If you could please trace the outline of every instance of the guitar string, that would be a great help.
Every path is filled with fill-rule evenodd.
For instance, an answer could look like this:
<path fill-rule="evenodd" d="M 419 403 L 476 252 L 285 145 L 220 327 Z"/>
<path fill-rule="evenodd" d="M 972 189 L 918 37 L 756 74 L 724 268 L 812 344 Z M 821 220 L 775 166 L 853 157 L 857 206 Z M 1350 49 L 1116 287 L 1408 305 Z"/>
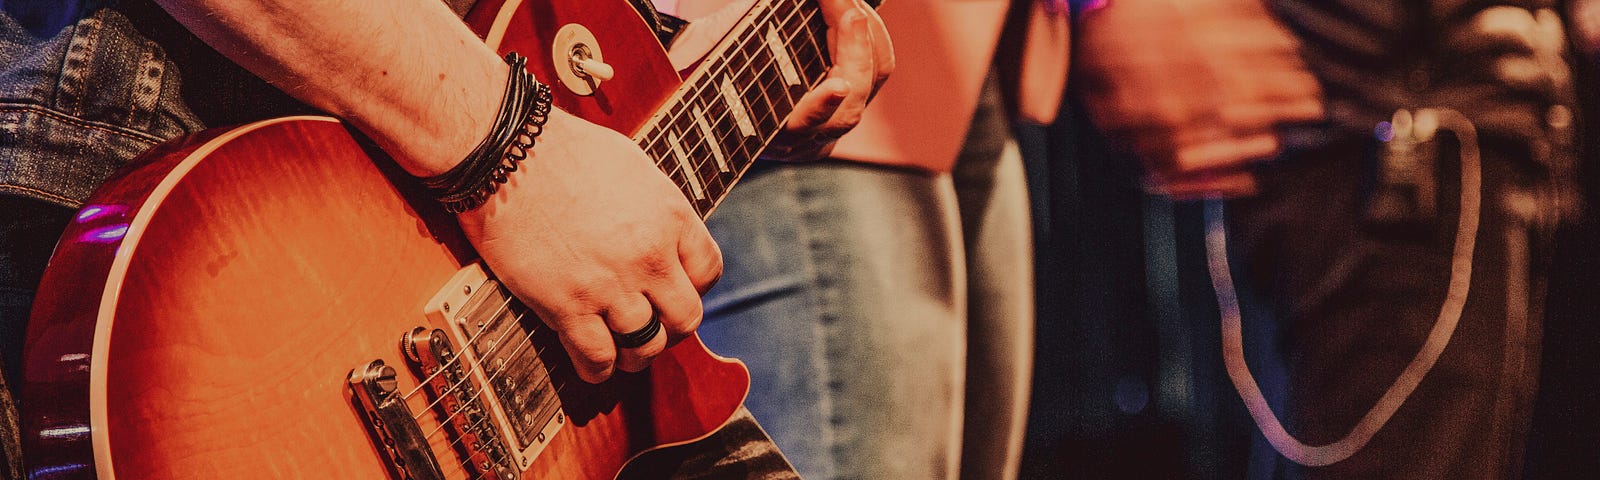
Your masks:
<path fill-rule="evenodd" d="M 730 51 L 751 56 L 745 49 L 752 44 L 759 45 L 755 38 L 757 30 L 753 28 L 742 33 L 741 37 L 750 36 L 731 42 L 737 44 L 737 48 L 727 49 Z M 802 13 L 800 8 L 790 12 L 780 25 L 786 27 L 798 16 L 805 16 L 797 27 L 803 27 L 816 18 L 813 11 L 807 11 Z M 776 65 L 775 61 L 758 67 L 748 63 L 742 68 L 747 70 L 739 73 L 755 73 L 758 78 L 762 74 L 771 72 Z M 816 53 L 821 47 L 816 43 L 814 34 L 808 30 L 803 28 L 797 31 L 807 33 L 806 37 L 813 48 L 807 53 Z M 686 114 L 688 110 L 682 110 L 675 114 L 670 114 L 671 120 L 670 124 L 674 124 Z M 660 140 L 667 132 L 661 129 L 648 143 L 653 143 Z M 732 65 L 726 62 L 730 58 L 725 56 L 721 65 L 724 70 L 733 70 Z M 768 17 L 776 15 L 776 8 L 771 8 L 761 14 Z M 752 23 L 766 23 L 773 19 L 768 18 L 764 19 L 759 18 L 752 21 Z M 704 75 L 708 77 L 713 75 L 709 68 Z M 715 120 L 719 122 L 728 118 L 726 115 Z M 722 72 L 723 76 L 735 72 Z M 749 68 L 756 68 L 758 71 L 750 71 Z M 759 47 L 755 49 L 759 53 L 761 49 Z M 785 46 L 795 47 L 786 43 Z M 694 96 L 698 99 L 698 95 Z"/>
<path fill-rule="evenodd" d="M 559 395 L 564 385 L 558 385 L 545 401 L 541 402 L 539 408 L 540 414 L 534 418 L 544 418 L 544 412 L 550 411 L 549 407 L 553 404 L 559 406 Z M 490 420 L 493 416 L 486 414 L 461 430 L 472 431 L 478 428 L 485 422 Z M 447 444 L 444 448 L 452 450 L 467 438 L 458 431 L 454 440 Z M 425 440 L 430 439 L 449 423 L 445 422 L 437 426 L 424 437 Z M 551 378 L 549 369 L 547 367 L 545 377 L 541 380 Z M 482 393 L 481 390 L 474 395 L 473 400 Z M 452 415 L 449 420 L 453 420 L 456 415 Z"/>
<path fill-rule="evenodd" d="M 732 182 L 721 172 L 711 172 L 703 154 L 688 158 L 686 162 L 662 162 L 657 164 L 680 190 L 687 189 L 693 195 L 693 186 L 684 182 L 698 181 L 706 189 L 719 190 L 712 196 L 717 196 L 726 192 Z M 742 138 L 727 136 L 708 138 L 701 137 L 698 142 L 691 143 L 685 155 L 716 149 L 733 158 L 731 173 L 741 171 L 753 161 L 757 151 L 753 152 Z M 685 138 L 700 133 L 681 127 L 682 116 L 687 114 L 693 109 L 685 108 L 666 121 L 644 145 L 652 153 L 665 157 L 672 146 L 660 138 L 684 129 Z M 768 95 L 768 83 L 755 83 L 740 91 L 741 95 L 759 91 L 761 98 L 770 104 L 774 103 Z M 727 120 L 731 110 L 724 109 L 723 115 L 713 118 L 710 122 L 719 123 Z M 702 99 L 704 89 L 695 89 L 694 103 L 706 104 Z M 781 122 L 782 118 L 773 118 L 773 122 Z M 687 171 L 683 163 L 690 164 Z M 785 96 L 792 95 L 785 89 Z M 757 122 L 768 121 L 764 117 Z M 770 68 L 764 71 L 770 73 Z"/>
<path fill-rule="evenodd" d="M 486 391 L 492 388 L 492 382 L 509 368 L 501 368 L 493 371 L 486 379 L 482 388 L 467 387 L 472 395 L 462 402 L 463 406 L 475 401 Z M 423 437 L 427 440 L 439 432 L 452 421 L 462 414 L 460 408 L 441 420 L 439 425 Z M 519 343 L 510 355 L 514 356 L 521 352 L 524 347 L 532 344 L 533 334 L 543 328 L 542 324 L 530 330 L 525 340 Z M 533 353 L 536 357 L 543 354 L 546 349 L 535 348 Z M 554 395 L 558 395 L 562 386 L 556 386 Z M 546 366 L 547 375 L 543 380 L 551 380 L 547 373 L 550 367 Z M 448 398 L 445 394 L 440 394 L 440 399 Z M 518 322 L 522 319 L 519 315 Z M 548 382 L 553 385 L 554 381 Z M 429 410 L 433 409 L 431 404 Z"/>
<path fill-rule="evenodd" d="M 741 73 L 748 75 L 752 75 L 758 80 L 747 87 L 747 88 L 739 90 L 741 94 L 747 93 L 753 90 L 759 92 L 764 100 L 766 100 L 769 105 L 773 105 L 773 99 L 768 94 L 767 84 L 759 80 L 764 76 L 773 73 L 773 67 L 776 66 L 776 59 L 774 58 L 764 65 L 757 67 L 753 70 L 749 70 L 750 66 L 746 65 L 747 70 Z M 650 148 L 660 146 L 667 146 L 662 143 L 663 137 L 672 132 L 674 127 L 682 120 L 683 116 L 688 114 L 691 109 L 685 108 L 674 114 L 670 115 L 665 124 L 658 124 L 659 129 L 657 129 L 645 144 L 646 148 Z M 800 30 L 807 33 L 807 43 L 809 43 L 815 48 L 805 52 L 809 55 L 802 56 L 798 55 L 794 56 L 800 58 L 799 62 L 803 62 L 801 66 L 803 71 L 805 65 L 812 62 L 821 63 L 817 56 L 820 49 L 816 44 L 815 39 L 815 35 L 810 34 L 810 30 Z M 709 163 L 703 160 L 699 161 L 690 158 L 690 163 L 694 164 L 697 179 L 701 180 L 704 184 L 712 184 L 702 175 L 697 174 L 707 169 L 703 168 Z M 664 169 L 669 176 L 679 173 L 684 173 L 679 165 L 667 164 Z M 713 139 L 702 139 L 709 149 L 713 143 L 716 148 L 721 148 L 724 140 L 730 139 L 728 137 L 716 138 L 717 142 L 712 142 Z M 692 100 L 699 101 L 703 95 L 704 88 L 691 88 Z M 733 113 L 731 109 L 724 109 L 724 114 L 711 121 L 714 123 L 719 123 L 728 119 L 728 115 Z M 713 174 L 710 179 L 717 181 L 717 185 L 725 189 L 728 187 L 723 183 L 721 174 Z M 732 154 L 742 154 L 753 157 L 744 146 L 742 141 L 739 142 L 741 148 L 735 150 Z M 753 60 L 755 59 L 753 55 L 748 52 L 746 48 L 742 47 L 735 50 Z M 788 97 L 791 103 L 789 107 L 793 106 L 792 94 L 786 87 L 783 90 L 786 97 Z M 814 15 L 806 13 L 803 22 L 807 22 L 814 19 Z M 785 23 L 785 27 L 794 19 L 796 14 L 791 13 Z M 797 46 L 785 42 L 785 45 L 799 52 Z M 733 69 L 724 62 L 724 69 Z M 744 160 L 746 165 L 754 158 Z M 761 50 L 757 47 L 756 54 L 759 54 Z M 782 118 L 773 120 L 781 123 Z M 823 74 L 826 70 L 822 72 L 815 72 L 819 75 Z M 685 186 L 679 185 L 680 189 Z M 802 22 L 801 26 L 806 25 Z M 754 36 L 753 32 L 750 36 Z M 683 176 L 687 177 L 687 173 Z"/>
<path fill-rule="evenodd" d="M 473 395 L 465 401 L 469 403 L 481 397 L 485 390 L 493 388 L 492 381 L 500 376 L 500 374 L 506 371 L 506 366 L 493 370 L 488 378 L 489 385 L 486 385 L 482 388 L 473 389 Z M 430 438 L 442 431 L 444 427 L 461 415 L 462 411 L 457 410 L 441 420 L 440 424 L 427 434 L 426 433 L 425 438 Z M 540 418 L 552 403 L 558 401 L 559 395 L 564 385 L 557 385 L 553 393 L 540 405 Z M 760 77 L 761 75 L 773 73 L 776 61 L 757 67 L 753 70 L 748 70 L 744 73 L 749 74 L 754 73 L 755 76 Z M 529 335 L 521 341 L 511 355 L 514 356 L 521 352 L 524 347 L 532 342 L 534 333 L 538 331 L 538 325 L 534 329 L 529 331 Z M 797 12 L 791 12 L 787 15 L 785 25 L 788 20 L 793 20 L 798 15 L 806 16 L 804 21 L 808 22 L 816 17 L 810 13 L 800 14 Z M 468 379 L 464 378 L 463 382 L 459 382 L 446 390 L 444 394 L 440 394 L 440 401 L 449 393 L 454 393 Z M 675 125 L 675 122 L 681 119 L 683 114 L 687 113 L 688 109 L 680 109 L 677 114 L 671 115 L 672 120 L 666 125 Z M 760 91 L 765 99 L 767 93 L 762 84 L 758 83 L 754 83 L 740 93 L 748 92 L 758 87 L 763 87 Z M 491 417 L 485 416 L 472 424 L 467 426 L 467 430 L 474 428 Z M 666 133 L 664 129 L 658 131 L 653 141 L 648 143 L 653 143 L 662 139 L 662 135 Z M 458 435 L 456 441 L 451 442 L 450 448 L 459 443 L 466 437 Z M 784 89 L 786 99 L 793 102 L 791 93 Z M 728 119 L 727 114 L 715 120 L 718 122 Z M 703 167 L 709 163 L 702 161 L 698 163 L 698 167 Z M 439 402 L 436 401 L 427 408 L 430 410 Z M 815 46 L 814 35 L 807 35 L 813 38 L 811 41 Z M 536 355 L 544 353 L 541 350 L 537 350 Z M 546 378 L 550 378 L 548 369 L 546 372 Z M 501 345 L 497 345 L 495 349 L 499 349 Z M 769 105 L 772 101 L 768 98 Z M 741 53 L 746 53 L 741 49 Z M 769 14 L 773 12 L 769 10 Z"/>
<path fill-rule="evenodd" d="M 796 8 L 795 11 L 791 11 L 781 25 L 786 27 L 790 25 L 792 20 L 798 17 L 803 17 L 798 27 L 802 27 L 797 31 L 806 33 L 805 37 L 812 48 L 804 52 L 809 55 L 795 61 L 804 73 L 804 63 L 815 61 L 822 63 L 819 59 L 821 47 L 816 42 L 816 35 L 809 29 L 802 28 L 808 25 L 810 21 L 815 19 L 814 9 L 801 13 L 802 9 Z M 766 85 L 759 80 L 763 75 L 772 74 L 777 66 L 777 58 L 773 58 L 769 62 L 760 66 L 744 65 L 745 71 L 739 73 L 754 76 L 758 80 L 751 84 L 747 88 L 739 90 L 741 94 L 746 93 L 759 88 L 759 92 L 769 105 L 772 105 L 772 98 L 767 95 Z M 647 136 L 648 140 L 642 145 L 647 149 L 661 143 L 663 139 L 682 118 L 689 113 L 690 109 L 686 108 L 668 115 L 667 121 L 654 125 L 659 128 L 651 136 Z M 746 47 L 754 43 L 756 30 L 752 29 L 747 32 L 750 38 L 743 39 L 743 44 L 739 47 L 731 50 L 749 57 L 753 61 L 755 55 L 746 51 Z M 703 160 L 697 161 L 689 158 L 689 163 L 693 164 L 696 178 L 703 184 L 711 184 L 705 177 L 699 174 L 709 162 Z M 664 170 L 670 177 L 679 173 L 684 173 L 679 165 L 669 163 Z M 692 101 L 700 100 L 700 94 L 704 89 L 691 87 L 690 91 L 685 93 L 693 93 L 693 95 L 684 95 Z M 728 119 L 732 113 L 731 106 L 723 114 L 711 122 L 718 123 Z M 722 184 L 720 173 L 711 177 L 712 181 L 716 179 L 725 192 L 728 185 Z M 789 89 L 783 88 L 786 97 L 790 97 L 791 109 L 795 104 Z M 784 45 L 799 52 L 798 46 L 785 42 Z M 762 15 L 774 15 L 775 9 L 770 9 Z M 723 63 L 724 69 L 733 69 L 728 63 Z M 761 48 L 756 48 L 756 55 L 761 52 Z M 826 69 L 816 74 L 821 75 L 826 73 Z M 721 148 L 721 142 L 717 142 L 716 147 Z M 781 118 L 774 121 L 781 122 L 785 119 Z M 678 185 L 681 190 L 685 185 Z M 746 163 L 755 160 L 751 158 Z M 798 57 L 793 55 L 791 59 Z M 713 143 L 707 140 L 707 144 Z M 743 147 L 741 140 L 739 145 Z M 732 153 L 741 153 L 737 151 Z M 723 72 L 727 74 L 731 72 Z"/>
<path fill-rule="evenodd" d="M 646 149 L 664 139 L 663 137 L 671 131 L 671 127 L 675 126 L 691 109 L 686 108 L 682 108 L 673 114 L 669 114 L 669 118 L 665 122 L 656 124 L 660 127 L 656 132 L 656 136 L 651 138 L 645 142 Z M 437 371 L 425 379 L 414 388 L 401 397 L 404 399 L 409 399 L 420 391 L 422 387 L 433 380 L 433 378 L 442 373 L 445 369 L 453 366 L 459 359 L 459 354 L 453 357 Z M 773 67 L 776 63 L 776 58 L 768 64 L 760 67 L 756 67 L 756 70 L 749 70 L 748 64 L 745 71 L 740 73 L 748 75 L 753 74 L 754 77 L 758 78 L 773 71 Z M 696 170 L 696 177 L 704 184 L 710 183 L 705 177 L 698 175 L 698 171 L 710 164 L 703 160 L 696 162 L 690 158 L 690 162 Z M 692 88 L 683 96 L 691 102 L 699 99 L 699 88 Z M 745 89 L 741 89 L 740 93 L 746 93 L 759 87 L 765 87 L 757 81 L 751 84 Z M 797 12 L 790 12 L 783 22 L 782 26 L 788 26 L 792 20 L 796 17 Z M 810 34 L 809 30 L 800 30 L 807 33 L 806 37 L 813 47 L 817 47 L 815 43 L 815 34 Z M 725 111 L 723 115 L 712 121 L 712 123 L 718 123 L 728 119 L 731 112 Z M 795 102 L 787 88 L 783 88 L 785 96 L 790 101 L 791 107 Z M 802 26 L 816 17 L 814 15 L 807 13 L 802 21 Z M 469 344 L 486 331 L 481 331 L 466 340 Z M 774 9 L 770 9 L 762 14 L 765 16 L 770 17 L 776 14 Z M 665 172 L 670 177 L 676 173 L 685 173 L 678 169 Z M 507 301 L 500 306 L 501 310 L 505 309 L 512 299 L 508 296 Z M 742 54 L 748 54 L 743 47 L 733 49 Z M 756 30 L 752 29 L 746 32 L 753 38 Z M 767 98 L 765 88 L 761 88 L 760 92 L 764 98 Z M 719 175 L 713 175 L 711 179 L 720 179 Z M 491 318 L 498 316 L 500 312 L 497 311 Z M 724 63 L 724 69 L 729 69 L 728 64 Z M 754 38 L 745 40 L 753 42 Z M 684 103 L 685 107 L 692 103 Z M 702 139 L 709 143 L 710 139 Z M 770 97 L 767 102 L 771 104 Z M 678 165 L 670 165 L 674 168 Z M 719 143 L 718 148 L 722 148 Z M 756 21 L 765 21 L 759 19 Z"/>
<path fill-rule="evenodd" d="M 487 385 L 483 388 L 476 388 L 468 387 L 473 395 L 462 402 L 462 407 L 477 400 L 485 390 L 492 387 L 492 381 L 507 369 L 502 368 L 495 371 L 488 376 L 486 381 Z M 452 421 L 459 417 L 462 412 L 459 406 L 456 411 L 440 420 L 440 424 L 424 436 L 424 440 L 431 438 Z M 539 325 L 529 331 L 528 341 L 520 342 L 510 355 L 514 356 L 522 352 L 522 348 L 532 344 L 531 340 L 533 335 L 545 327 Z M 546 349 L 535 348 L 534 356 L 542 355 Z M 476 424 L 491 417 L 487 416 L 467 427 L 474 428 L 478 425 Z M 548 365 L 545 376 L 538 380 L 550 380 Z M 556 386 L 555 393 L 559 394 L 561 386 Z M 440 399 L 447 398 L 447 395 L 441 395 Z M 520 322 L 520 315 L 516 321 Z M 433 410 L 431 405 L 428 410 Z M 555 383 L 551 380 L 550 384 Z"/>
<path fill-rule="evenodd" d="M 484 359 L 500 349 L 507 338 L 516 328 L 507 328 L 494 342 L 488 351 L 479 355 L 479 361 L 473 363 L 464 376 L 436 394 L 437 398 L 426 406 L 421 412 L 413 416 L 414 420 L 426 415 L 428 411 L 437 405 L 450 394 L 458 390 L 471 379 L 471 375 L 483 369 Z M 525 341 L 518 344 L 518 348 L 530 341 L 533 333 L 538 331 L 543 325 L 542 321 L 529 331 L 529 335 Z M 512 324 L 519 324 L 527 312 L 518 315 L 512 320 Z M 465 351 L 457 352 L 453 360 L 459 359 Z M 500 312 L 493 316 L 488 318 L 494 319 L 499 318 Z M 471 348 L 472 344 L 470 339 L 465 348 Z M 511 295 L 507 294 L 509 300 L 515 298 Z"/>
<path fill-rule="evenodd" d="M 467 437 L 460 432 L 456 432 L 455 439 L 445 445 L 445 449 L 457 454 L 457 458 L 462 458 L 461 469 L 466 470 L 466 465 L 471 464 L 471 454 L 463 458 L 454 449 L 464 441 Z M 452 414 L 446 421 L 441 423 L 423 437 L 425 442 L 435 436 L 458 415 Z M 477 429 L 486 421 L 490 420 L 493 416 L 486 412 L 482 417 L 468 425 L 462 430 L 469 431 Z M 558 398 L 562 386 L 557 386 L 547 401 L 541 403 L 540 410 L 542 411 Z M 473 465 L 473 469 L 479 471 L 471 478 L 475 479 L 488 473 L 488 470 L 480 469 Z M 483 392 L 480 388 L 469 401 L 474 401 Z M 547 367 L 544 379 L 550 379 L 550 372 Z M 506 449 L 511 450 L 509 444 Z"/>
<path fill-rule="evenodd" d="M 805 63 L 812 61 L 818 61 L 817 56 L 821 48 L 816 42 L 816 35 L 809 30 L 804 28 L 810 21 L 815 19 L 815 9 L 807 10 L 796 7 L 787 14 L 781 25 L 788 26 L 792 20 L 798 17 L 802 18 L 799 31 L 806 33 L 806 38 L 813 48 L 804 52 L 809 55 L 802 60 L 795 60 L 796 65 L 804 71 Z M 761 82 L 764 75 L 772 74 L 777 67 L 778 59 L 769 57 L 770 61 L 752 68 L 750 63 L 745 65 L 742 74 L 752 76 L 756 80 L 740 91 L 741 94 L 755 90 L 759 92 L 769 105 L 773 104 L 773 98 L 769 96 L 768 85 Z M 656 125 L 659 129 L 655 132 L 655 136 L 646 141 L 647 148 L 661 141 L 680 120 L 689 112 L 689 108 L 681 108 L 675 113 L 670 114 L 668 121 Z M 469 380 L 472 373 L 482 369 L 481 363 L 472 370 L 468 372 L 466 377 L 446 389 L 443 393 L 439 394 L 439 398 L 430 404 L 425 410 L 432 410 L 436 405 L 450 394 L 457 390 Z M 746 30 L 748 37 L 741 42 L 739 47 L 729 49 L 751 57 L 749 60 L 755 60 L 754 55 L 747 51 L 747 46 L 756 43 L 757 29 Z M 462 352 L 452 356 L 451 360 L 404 397 L 408 399 L 420 390 L 436 376 L 442 373 L 445 368 L 452 366 L 460 360 Z M 528 331 L 528 336 L 521 341 L 511 355 L 515 356 L 525 347 L 532 343 L 533 335 L 543 327 L 542 323 Z M 439 425 L 424 438 L 431 438 L 462 413 L 458 410 L 441 421 Z M 700 100 L 702 89 L 691 87 L 683 96 L 691 102 Z M 551 402 L 557 400 L 562 387 L 558 385 L 555 390 L 541 406 L 541 410 L 546 409 Z M 754 22 L 761 22 L 770 21 L 777 15 L 776 8 L 771 8 L 762 14 L 766 19 L 757 18 Z M 481 396 L 484 391 L 492 387 L 492 383 L 475 390 L 473 396 L 466 401 L 474 401 Z M 791 103 L 787 106 L 792 108 L 796 102 L 788 88 L 782 88 L 785 99 Z M 693 159 L 689 159 L 697 172 L 710 163 L 703 160 L 696 163 Z M 712 123 L 719 123 L 729 118 L 733 113 L 730 109 L 716 119 Z M 488 378 L 490 383 L 507 369 L 501 368 L 493 371 Z M 508 296 L 507 300 L 496 313 L 497 318 L 515 297 Z M 487 415 L 467 428 L 476 428 L 479 424 L 491 417 Z M 493 350 L 498 350 L 503 344 L 499 343 L 510 330 L 508 329 L 497 342 Z M 469 346 L 480 335 L 485 332 L 481 331 L 468 339 Z M 465 436 L 458 436 L 457 440 L 449 444 L 450 448 L 464 440 Z M 667 172 L 669 176 L 675 173 L 686 173 L 680 169 Z M 728 64 L 723 62 L 723 69 L 728 70 L 734 69 Z M 543 354 L 543 349 L 535 349 L 535 356 Z M 704 177 L 696 175 L 697 179 L 709 184 Z M 797 46 L 784 42 L 785 46 L 795 49 Z M 524 315 L 519 315 L 516 320 L 519 324 Z M 549 378 L 549 372 L 547 368 L 545 378 Z M 827 69 L 823 69 L 818 75 L 824 74 Z M 712 179 L 720 179 L 719 175 Z M 760 48 L 755 50 L 759 54 Z M 709 143 L 709 139 L 702 139 Z M 784 119 L 776 119 L 780 122 Z M 684 103 L 688 105 L 693 103 Z"/>
<path fill-rule="evenodd" d="M 441 374 L 448 368 L 452 367 L 459 361 L 460 355 L 458 353 L 454 355 L 435 372 L 425 378 L 415 387 L 400 398 L 403 400 L 408 400 L 416 394 L 436 377 Z M 514 297 L 508 295 L 505 301 L 490 318 L 497 318 L 510 304 Z M 469 345 L 488 330 L 481 330 L 478 332 L 468 337 L 466 341 Z"/>

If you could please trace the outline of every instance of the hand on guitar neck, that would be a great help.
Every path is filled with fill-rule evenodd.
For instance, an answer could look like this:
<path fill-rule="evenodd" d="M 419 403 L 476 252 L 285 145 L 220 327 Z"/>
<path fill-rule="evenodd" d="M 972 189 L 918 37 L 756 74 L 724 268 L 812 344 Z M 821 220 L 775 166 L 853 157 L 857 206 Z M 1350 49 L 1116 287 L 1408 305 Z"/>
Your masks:
<path fill-rule="evenodd" d="M 672 340 L 693 333 L 702 316 L 699 294 L 709 288 L 721 274 L 722 260 L 714 240 L 679 190 L 629 138 L 555 109 L 530 158 L 500 193 L 484 207 L 457 215 L 464 232 L 502 280 L 560 335 L 561 340 L 585 381 L 600 382 L 613 370 L 640 371 Z M 638 349 L 615 349 L 610 331 L 627 332 L 642 328 L 655 310 L 666 332 Z"/>
<path fill-rule="evenodd" d="M 887 30 L 877 12 L 860 0 L 818 0 L 821 11 L 830 28 L 830 55 L 834 63 L 825 80 L 803 96 L 796 104 L 782 131 L 762 155 L 766 160 L 805 161 L 827 157 L 837 139 L 859 123 L 863 110 L 894 69 L 895 58 Z M 686 26 L 672 45 L 669 54 L 675 68 L 685 70 L 703 58 L 742 17 L 756 0 L 683 0 L 672 3 L 673 11 L 680 14 L 706 13 Z"/>
<path fill-rule="evenodd" d="M 721 275 L 720 251 L 685 198 L 640 147 L 622 135 L 556 109 L 529 158 L 487 205 L 458 216 L 466 235 L 495 273 L 544 320 L 557 330 L 581 377 L 590 382 L 604 381 L 615 369 L 642 371 L 670 340 L 693 332 L 702 318 L 699 296 Z M 432 176 L 448 169 L 472 150 L 489 129 L 508 78 L 503 61 L 438 1 L 402 2 L 376 9 L 366 2 L 161 0 L 161 4 L 188 28 L 235 61 L 307 103 L 330 112 L 359 128 L 413 176 Z M 893 58 L 881 20 L 858 0 L 822 0 L 822 16 L 836 29 L 831 77 L 801 99 L 786 127 L 787 153 L 816 156 L 858 121 L 861 109 L 892 68 Z M 610 332 L 632 332 L 646 325 L 657 314 L 665 330 L 640 348 L 617 350 Z"/>

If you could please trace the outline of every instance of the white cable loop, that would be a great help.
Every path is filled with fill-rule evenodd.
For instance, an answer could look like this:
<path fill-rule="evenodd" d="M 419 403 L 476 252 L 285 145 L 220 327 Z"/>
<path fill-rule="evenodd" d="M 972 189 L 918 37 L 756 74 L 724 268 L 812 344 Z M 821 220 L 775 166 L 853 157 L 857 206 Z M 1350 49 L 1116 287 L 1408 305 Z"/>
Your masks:
<path fill-rule="evenodd" d="M 1435 324 L 1418 353 L 1371 408 L 1343 438 L 1325 445 L 1307 445 L 1287 432 L 1264 397 L 1244 358 L 1240 310 L 1228 263 L 1222 201 L 1208 200 L 1205 206 L 1207 261 L 1221 316 L 1224 360 L 1229 376 L 1259 429 L 1271 445 L 1286 458 L 1304 466 L 1326 466 L 1346 459 L 1362 449 L 1377 431 L 1385 425 L 1433 367 L 1454 334 L 1467 299 L 1472 273 L 1472 261 L 1479 224 L 1481 196 L 1481 167 L 1475 128 L 1465 116 L 1453 110 L 1439 108 L 1418 110 L 1416 127 L 1437 125 L 1457 135 L 1461 156 L 1461 196 L 1458 228 L 1454 244 L 1448 293 Z M 1424 134 L 1432 137 L 1430 127 Z"/>

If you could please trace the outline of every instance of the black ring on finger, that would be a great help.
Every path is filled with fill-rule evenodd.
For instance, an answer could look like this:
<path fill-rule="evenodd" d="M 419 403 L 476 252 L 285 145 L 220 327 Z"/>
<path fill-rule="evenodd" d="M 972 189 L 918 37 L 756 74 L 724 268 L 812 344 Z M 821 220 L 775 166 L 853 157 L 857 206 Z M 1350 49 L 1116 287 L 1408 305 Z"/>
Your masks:
<path fill-rule="evenodd" d="M 645 325 L 634 331 L 626 333 L 621 333 L 611 332 L 616 346 L 621 349 L 632 349 L 641 347 L 649 343 L 657 334 L 661 329 L 662 325 L 659 319 L 659 313 L 653 311 L 651 317 Z"/>

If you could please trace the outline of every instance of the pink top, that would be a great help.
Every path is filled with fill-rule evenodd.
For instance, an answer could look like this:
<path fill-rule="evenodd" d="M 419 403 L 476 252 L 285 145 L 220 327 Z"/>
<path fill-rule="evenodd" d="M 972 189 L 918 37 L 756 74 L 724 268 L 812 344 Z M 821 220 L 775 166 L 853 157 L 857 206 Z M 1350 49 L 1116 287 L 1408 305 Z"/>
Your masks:
<path fill-rule="evenodd" d="M 834 158 L 877 164 L 912 167 L 934 172 L 947 172 L 952 168 L 974 112 L 982 85 L 990 70 L 1012 0 L 888 0 L 877 10 L 889 31 L 896 52 L 896 69 L 864 113 L 860 125 L 842 138 L 833 153 Z M 1065 11 L 1049 1 L 1014 0 L 1033 4 L 1025 46 L 1006 46 L 1003 53 L 1023 57 L 1021 80 L 1006 86 L 1022 99 L 1018 110 L 1024 117 L 1047 122 L 1054 115 L 1066 77 L 1067 39 Z M 656 0 L 657 4 L 692 18 L 725 4 L 727 0 Z"/>

